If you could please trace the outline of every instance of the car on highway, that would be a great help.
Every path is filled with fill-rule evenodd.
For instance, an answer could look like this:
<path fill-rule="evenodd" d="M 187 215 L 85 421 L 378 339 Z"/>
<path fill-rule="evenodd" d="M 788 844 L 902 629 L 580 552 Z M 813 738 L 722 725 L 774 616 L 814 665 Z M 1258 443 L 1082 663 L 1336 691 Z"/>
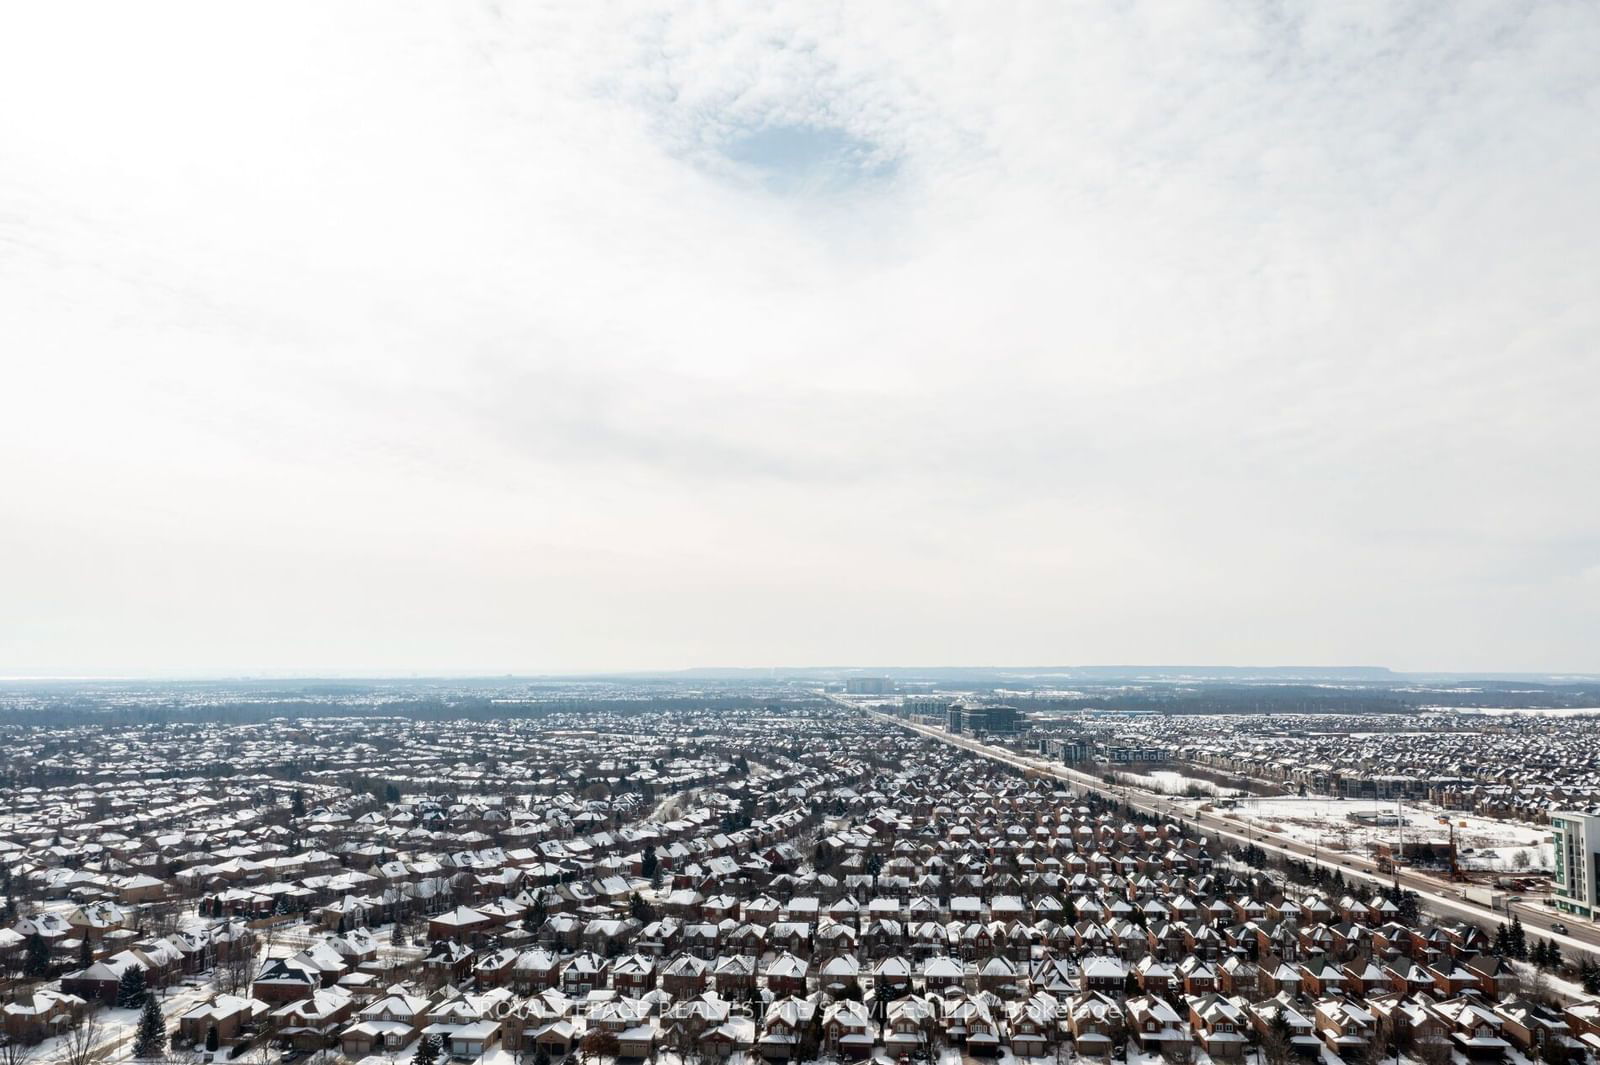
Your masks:
<path fill-rule="evenodd" d="M 1550 926 L 1551 931 L 1557 934 L 1568 934 L 1568 928 L 1563 922 L 1553 922 Z"/>

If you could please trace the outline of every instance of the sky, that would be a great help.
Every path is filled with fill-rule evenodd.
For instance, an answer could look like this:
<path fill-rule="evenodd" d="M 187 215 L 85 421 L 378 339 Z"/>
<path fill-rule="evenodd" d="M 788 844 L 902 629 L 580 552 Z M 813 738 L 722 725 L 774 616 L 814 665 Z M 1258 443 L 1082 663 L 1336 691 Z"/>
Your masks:
<path fill-rule="evenodd" d="M 7 5 L 0 35 L 0 675 L 574 671 L 702 666 L 1143 663 L 1386 665 L 1411 670 L 1600 671 L 1600 6 L 1580 2 L 744 3 L 96 2 Z"/>

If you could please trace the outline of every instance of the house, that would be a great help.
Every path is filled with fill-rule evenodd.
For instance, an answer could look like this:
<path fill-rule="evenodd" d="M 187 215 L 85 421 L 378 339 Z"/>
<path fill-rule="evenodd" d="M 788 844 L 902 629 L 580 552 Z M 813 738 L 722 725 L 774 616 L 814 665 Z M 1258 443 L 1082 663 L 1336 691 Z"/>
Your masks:
<path fill-rule="evenodd" d="M 1010 1044 L 1014 1053 L 1023 1056 L 1045 1056 L 1056 1041 L 1060 1012 L 1058 1001 L 1047 992 L 1037 992 L 1025 1000 L 1009 1003 L 1006 1008 Z"/>
<path fill-rule="evenodd" d="M 1572 1036 L 1572 1028 L 1562 1013 L 1542 1004 L 1524 999 L 1511 999 L 1493 1006 L 1493 1013 L 1501 1019 L 1501 1036 L 1530 1057 L 1543 1057 L 1547 1046 L 1566 1047 Z"/>
<path fill-rule="evenodd" d="M 219 993 L 179 1015 L 176 1041 L 195 1046 L 205 1046 L 210 1031 L 215 1030 L 219 1046 L 231 1046 L 241 1041 L 270 1007 L 254 998 Z"/>
<path fill-rule="evenodd" d="M 922 964 L 922 976 L 925 987 L 930 991 L 934 991 L 953 988 L 958 989 L 963 986 L 966 976 L 965 966 L 958 960 L 947 955 L 926 958 Z"/>
<path fill-rule="evenodd" d="M 515 948 L 506 947 L 478 954 L 472 964 L 472 969 L 475 982 L 479 988 L 487 988 L 512 985 L 514 981 L 515 967 L 519 953 Z"/>
<path fill-rule="evenodd" d="M 463 905 L 428 919 L 428 938 L 433 941 L 444 940 L 454 940 L 462 942 L 474 942 L 493 926 L 493 922 L 488 915 Z"/>
<path fill-rule="evenodd" d="M 979 964 L 977 973 L 978 985 L 981 990 L 996 992 L 1006 988 L 1013 988 L 1018 984 L 1019 976 L 1017 964 L 1009 958 L 998 955 L 987 959 Z"/>
<path fill-rule="evenodd" d="M 463 983 L 471 972 L 475 953 L 470 946 L 452 939 L 436 939 L 430 945 L 427 953 L 422 960 L 423 969 L 431 983 L 435 985 Z"/>
<path fill-rule="evenodd" d="M 137 952 L 129 950 L 120 952 L 82 969 L 65 974 L 61 980 L 62 992 L 82 998 L 85 1002 L 109 1005 L 114 1002 L 124 973 L 132 967 L 144 971 L 147 985 L 158 984 L 160 974 L 153 973 L 146 959 Z"/>
<path fill-rule="evenodd" d="M 345 959 L 326 945 L 305 950 L 286 958 L 274 958 L 266 960 L 258 971 L 252 986 L 252 996 L 270 1004 L 283 1004 L 308 997 L 314 990 L 333 985 L 346 968 Z"/>
<path fill-rule="evenodd" d="M 776 956 L 769 964 L 765 973 L 767 989 L 776 996 L 805 995 L 807 988 L 807 981 L 809 970 L 809 962 L 785 951 Z"/>
<path fill-rule="evenodd" d="M 445 1054 L 451 1058 L 469 1060 L 480 1056 L 500 1039 L 501 1018 L 509 1013 L 514 994 L 507 988 L 497 988 L 483 993 L 466 994 L 460 993 L 431 1004 L 421 1018 L 424 1022 L 421 1033 L 438 1039 Z"/>
<path fill-rule="evenodd" d="M 1080 966 L 1084 989 L 1088 991 L 1096 991 L 1121 995 L 1125 989 L 1130 968 L 1122 959 L 1111 956 L 1093 956 L 1082 959 Z"/>
<path fill-rule="evenodd" d="M 356 1058 L 380 1051 L 394 1051 L 410 1043 L 420 1030 L 428 1007 L 428 1000 L 421 996 L 394 990 L 361 1008 L 358 1021 L 342 1031 L 340 1039 L 342 1052 L 348 1057 Z"/>
<path fill-rule="evenodd" d="M 334 1045 L 340 1031 L 353 1012 L 354 1004 L 352 996 L 341 987 L 315 989 L 307 998 L 279 1007 L 271 1013 L 276 1037 L 288 1042 L 298 1050 L 320 1050 Z"/>
<path fill-rule="evenodd" d="M 913 995 L 889 1002 L 883 1037 L 884 1044 L 891 1054 L 910 1056 L 927 1051 L 936 1022 L 937 1014 L 933 1005 L 926 999 Z"/>
<path fill-rule="evenodd" d="M 1503 1020 L 1486 1006 L 1469 998 L 1462 997 L 1429 1005 L 1429 1010 L 1449 1025 L 1448 1037 L 1457 1049 L 1471 1059 L 1486 1060 L 1502 1058 L 1511 1045 L 1502 1035 Z"/>
<path fill-rule="evenodd" d="M 1463 961 L 1463 967 L 1476 978 L 1478 992 L 1487 998 L 1500 999 L 1513 993 L 1517 985 L 1517 976 L 1508 959 L 1495 955 L 1479 955 Z"/>
<path fill-rule="evenodd" d="M 810 999 L 791 996 L 775 1001 L 769 1005 L 761 1020 L 760 1033 L 756 1046 L 762 1056 L 770 1059 L 785 1060 L 806 1054 L 813 1049 L 810 1032 L 818 1005 Z"/>
<path fill-rule="evenodd" d="M 947 1039 L 955 1045 L 964 1047 L 968 1054 L 985 1058 L 998 1054 L 1001 1036 L 1000 1026 L 989 1004 L 989 995 L 980 997 L 961 997 L 948 1009 L 945 1019 Z"/>
<path fill-rule="evenodd" d="M 1334 1054 L 1363 1057 L 1375 1044 L 1377 1032 L 1376 1019 L 1371 1012 L 1351 999 L 1343 997 L 1322 998 L 1315 1003 L 1313 1019 L 1317 1033 L 1329 1050 Z"/>
<path fill-rule="evenodd" d="M 24 1044 L 32 1044 L 56 1035 L 78 1023 L 84 1015 L 87 1005 L 85 999 L 74 994 L 52 991 L 46 988 L 19 991 L 14 998 L 0 1007 L 4 1033 L 9 1040 Z"/>
<path fill-rule="evenodd" d="M 1074 1048 L 1079 1056 L 1110 1058 L 1113 1048 L 1123 1042 L 1124 1015 L 1115 1000 L 1101 992 L 1084 991 L 1071 1001 L 1067 1009 L 1067 1026 L 1073 1038 Z"/>
<path fill-rule="evenodd" d="M 1126 1030 L 1143 1052 L 1159 1054 L 1168 1061 L 1187 1062 L 1191 1057 L 1192 1040 L 1181 1015 L 1162 998 L 1148 994 L 1126 1000 L 1123 1007 L 1126 1018 Z"/>
<path fill-rule="evenodd" d="M 1288 1042 L 1291 1051 L 1303 1057 L 1316 1057 L 1320 1055 L 1322 1046 L 1314 1021 L 1294 1006 L 1294 997 L 1285 991 L 1276 996 L 1246 1007 L 1258 1042 L 1272 1038 L 1274 1033 L 1281 1030 Z"/>
<path fill-rule="evenodd" d="M 824 1011 L 822 1023 L 824 1046 L 835 1055 L 846 1061 L 862 1060 L 870 1055 L 877 1038 L 877 1027 L 870 1018 L 866 1008 L 862 1003 L 847 999 L 832 1002 Z"/>
<path fill-rule="evenodd" d="M 611 967 L 611 986 L 620 993 L 635 996 L 641 995 L 656 986 L 656 966 L 655 959 L 647 955 L 631 954 L 613 961 Z"/>
<path fill-rule="evenodd" d="M 126 914 L 118 904 L 107 900 L 78 907 L 68 914 L 66 920 L 74 935 L 97 942 L 109 932 L 126 926 Z"/>
<path fill-rule="evenodd" d="M 563 964 L 560 971 L 560 987 L 568 996 L 581 997 L 594 990 L 607 988 L 609 982 L 609 963 L 597 954 L 585 951 L 574 956 Z"/>
<path fill-rule="evenodd" d="M 704 1042 L 706 1037 L 729 1023 L 731 1016 L 731 1004 L 712 993 L 706 993 L 675 1002 L 670 1006 L 662 1019 L 663 1038 L 666 1045 L 682 1053 L 705 1048 Z M 735 1042 L 732 1033 L 713 1039 L 719 1052 L 723 1044 Z M 727 1046 L 730 1054 L 735 1047 Z"/>
<path fill-rule="evenodd" d="M 1215 993 L 1194 997 L 1188 1000 L 1190 1026 L 1201 1047 L 1214 1059 L 1241 1059 L 1250 1024 L 1241 1005 Z"/>
<path fill-rule="evenodd" d="M 656 1029 L 649 1024 L 642 1023 L 618 1032 L 618 1053 L 620 1058 L 649 1060 L 653 1057 L 656 1035 Z"/>
<path fill-rule="evenodd" d="M 748 955 L 731 955 L 717 958 L 712 967 L 712 980 L 718 994 L 725 999 L 742 1000 L 756 985 L 757 960 Z"/>

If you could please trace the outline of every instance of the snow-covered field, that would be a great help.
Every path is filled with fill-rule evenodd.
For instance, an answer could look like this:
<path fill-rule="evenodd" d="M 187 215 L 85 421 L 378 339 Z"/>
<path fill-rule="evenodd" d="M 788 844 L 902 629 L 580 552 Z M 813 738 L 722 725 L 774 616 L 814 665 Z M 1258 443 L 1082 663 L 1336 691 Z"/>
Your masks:
<path fill-rule="evenodd" d="M 1525 851 L 1530 869 L 1548 869 L 1554 860 L 1553 845 L 1546 842 L 1551 832 L 1545 827 L 1448 812 L 1428 804 L 1407 802 L 1402 808 L 1392 801 L 1277 797 L 1239 800 L 1236 813 L 1263 828 L 1271 827 L 1303 843 L 1315 843 L 1327 849 L 1364 852 L 1378 842 L 1446 841 L 1454 825 L 1459 859 L 1464 868 L 1518 871 L 1516 853 Z M 1371 813 L 1392 817 L 1403 810 L 1404 825 L 1362 825 L 1348 819 L 1352 813 Z"/>
<path fill-rule="evenodd" d="M 1464 716 L 1480 715 L 1486 716 L 1529 715 L 1543 715 L 1555 717 L 1568 717 L 1600 714 L 1600 707 L 1584 707 L 1562 708 L 1537 707 L 1467 708 L 1440 706 L 1424 706 L 1418 708 L 1419 712 L 1429 712 L 1446 713 Z"/>
<path fill-rule="evenodd" d="M 1120 772 L 1115 774 L 1119 782 L 1160 794 L 1173 795 L 1187 795 L 1192 789 L 1203 795 L 1232 795 L 1237 793 L 1237 789 L 1222 788 L 1210 781 L 1187 776 L 1176 771 L 1161 770 L 1143 774 Z"/>

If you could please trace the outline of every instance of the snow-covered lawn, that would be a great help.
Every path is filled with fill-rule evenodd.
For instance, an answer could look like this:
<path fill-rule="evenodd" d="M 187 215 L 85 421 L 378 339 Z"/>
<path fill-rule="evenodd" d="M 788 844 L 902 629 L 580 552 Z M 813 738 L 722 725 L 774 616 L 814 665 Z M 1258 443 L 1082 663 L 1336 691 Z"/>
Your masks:
<path fill-rule="evenodd" d="M 97 1027 L 94 1036 L 98 1059 L 110 1062 L 128 1058 L 141 1013 L 139 1009 L 100 1009 L 92 1014 L 93 1022 Z M 179 1016 L 214 993 L 214 989 L 206 985 L 192 987 L 180 984 L 167 988 L 164 996 L 156 991 L 170 1033 L 176 1030 Z M 48 1039 L 39 1044 L 34 1061 L 39 1065 L 62 1062 L 67 1058 L 66 1041 L 70 1035 Z"/>

